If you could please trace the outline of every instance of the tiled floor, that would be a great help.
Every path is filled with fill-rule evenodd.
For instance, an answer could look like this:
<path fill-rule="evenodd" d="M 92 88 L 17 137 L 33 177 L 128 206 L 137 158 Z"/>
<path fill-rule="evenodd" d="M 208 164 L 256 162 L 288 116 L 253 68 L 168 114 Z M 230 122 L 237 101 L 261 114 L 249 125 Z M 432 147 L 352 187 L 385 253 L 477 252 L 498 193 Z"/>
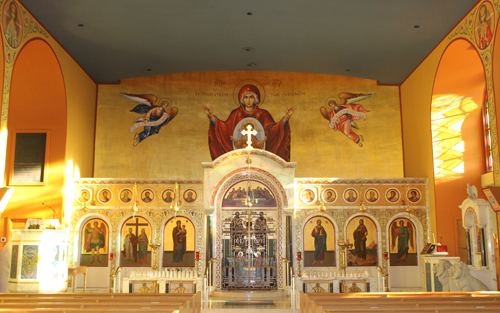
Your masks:
<path fill-rule="evenodd" d="M 217 292 L 210 296 L 209 299 L 208 309 L 207 313 L 218 313 L 227 310 L 236 311 L 242 313 L 246 311 L 251 312 L 257 310 L 261 313 L 272 310 L 275 313 L 292 313 L 291 304 L 291 298 L 280 292 L 269 291 L 251 292 L 238 291 L 238 292 L 230 291 L 232 292 Z"/>

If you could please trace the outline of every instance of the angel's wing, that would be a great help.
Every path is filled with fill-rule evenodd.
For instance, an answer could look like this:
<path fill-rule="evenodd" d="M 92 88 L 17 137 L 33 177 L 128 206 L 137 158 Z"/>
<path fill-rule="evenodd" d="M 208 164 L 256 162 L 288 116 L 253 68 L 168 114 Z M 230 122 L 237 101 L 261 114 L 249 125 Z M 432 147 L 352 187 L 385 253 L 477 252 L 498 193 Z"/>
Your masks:
<path fill-rule="evenodd" d="M 414 231 L 413 226 L 411 222 L 407 222 L 406 227 L 408 231 L 409 237 L 409 245 L 413 248 L 414 248 L 413 235 Z"/>
<path fill-rule="evenodd" d="M 356 94 L 348 92 L 343 92 L 338 95 L 338 96 L 341 101 L 341 105 L 346 104 L 355 103 L 353 102 L 361 101 L 370 97 L 375 94 Z"/>
<path fill-rule="evenodd" d="M 320 109 L 321 116 L 322 115 L 326 120 L 330 121 L 330 115 L 331 109 L 325 108 L 327 107 L 322 106 Z"/>
<path fill-rule="evenodd" d="M 104 246 L 101 248 L 104 248 L 106 244 L 106 227 L 104 223 L 101 223 L 101 227 L 100 228 L 102 232 L 104 240 Z"/>
<path fill-rule="evenodd" d="M 130 100 L 141 103 L 147 105 L 152 106 L 156 106 L 157 97 L 155 95 L 149 94 L 129 94 L 123 93 L 121 94 Z"/>
<path fill-rule="evenodd" d="M 393 222 L 391 226 L 391 234 L 392 248 L 394 248 L 396 241 L 397 236 L 396 232 L 397 228 L 397 223 L 395 222 Z"/>
<path fill-rule="evenodd" d="M 352 103 L 361 101 L 366 99 L 374 95 L 375 94 L 357 94 L 353 96 L 355 97 L 350 97 L 350 98 L 346 100 L 346 104 L 350 104 Z M 339 96 L 340 98 L 340 95 Z"/>

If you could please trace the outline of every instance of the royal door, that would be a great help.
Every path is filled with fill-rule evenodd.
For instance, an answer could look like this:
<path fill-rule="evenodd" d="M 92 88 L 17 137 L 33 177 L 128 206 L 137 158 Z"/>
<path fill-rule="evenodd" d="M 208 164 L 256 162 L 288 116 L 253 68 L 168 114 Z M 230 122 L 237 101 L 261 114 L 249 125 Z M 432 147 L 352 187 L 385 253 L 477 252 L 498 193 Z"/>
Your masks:
<path fill-rule="evenodd" d="M 227 216 L 224 220 L 223 227 L 223 256 L 222 265 L 223 273 L 222 283 L 224 289 L 276 289 L 277 257 L 276 251 L 277 245 L 275 224 L 276 218 L 276 210 L 255 210 L 243 210 L 227 211 Z"/>

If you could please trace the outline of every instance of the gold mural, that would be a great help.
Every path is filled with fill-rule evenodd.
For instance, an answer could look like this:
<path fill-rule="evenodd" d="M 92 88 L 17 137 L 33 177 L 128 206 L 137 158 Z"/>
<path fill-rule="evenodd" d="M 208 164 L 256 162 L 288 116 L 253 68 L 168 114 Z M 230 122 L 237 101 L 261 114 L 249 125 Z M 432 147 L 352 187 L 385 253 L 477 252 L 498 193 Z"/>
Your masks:
<path fill-rule="evenodd" d="M 209 134 L 211 127 L 215 127 L 210 116 L 215 116 L 216 125 L 222 125 L 240 105 L 238 99 L 242 88 L 246 85 L 255 94 L 259 93 L 260 97 L 253 114 L 268 112 L 276 124 L 263 122 L 262 128 L 283 127 L 283 132 L 276 136 L 269 132 L 263 148 L 267 150 L 273 145 L 272 138 L 276 139 L 277 150 L 269 150 L 299 164 L 295 173 L 297 177 L 403 177 L 402 151 L 399 100 L 398 86 L 379 86 L 376 81 L 341 76 L 301 73 L 275 72 L 198 72 L 171 74 L 122 80 L 118 85 L 99 85 L 95 154 L 95 177 L 176 177 L 201 179 L 204 173 L 200 163 L 211 161 Z M 130 130 L 138 113 L 130 112 L 137 104 L 121 94 L 152 95 L 169 99 L 169 106 L 179 108 L 174 120 L 157 133 L 133 147 Z M 363 135 L 364 140 L 361 148 L 340 131 L 331 130 L 319 110 L 326 100 L 346 91 L 356 94 L 376 95 L 362 101 L 367 120 L 349 121 L 352 132 Z M 230 128 L 224 140 L 238 139 Z M 343 122 L 343 128 L 348 129 L 347 122 Z M 232 149 L 233 140 L 229 145 L 228 149 Z M 356 124 L 362 131 L 355 130 Z"/>
<path fill-rule="evenodd" d="M 333 225 L 332 221 L 322 216 L 315 216 L 306 222 L 303 233 L 304 235 L 304 266 L 309 267 L 316 266 L 320 267 L 331 266 L 335 266 L 335 246 L 336 246 L 334 225 Z"/>
<path fill-rule="evenodd" d="M 94 218 L 86 222 L 82 228 L 81 239 L 81 246 L 80 265 L 85 266 L 107 266 L 108 262 L 108 253 L 109 249 L 108 245 L 109 241 L 109 233 L 107 224 L 101 219 Z"/>
<path fill-rule="evenodd" d="M 195 230 L 192 221 L 184 217 L 176 217 L 171 219 L 166 223 L 165 228 L 163 241 L 164 245 L 163 262 L 163 267 L 191 266 L 194 266 L 194 252 L 195 248 L 194 244 L 195 240 Z"/>
<path fill-rule="evenodd" d="M 370 218 L 363 216 L 359 217 L 356 217 L 351 220 L 347 226 L 346 235 L 350 243 L 353 243 L 353 247 L 348 252 L 347 262 L 348 266 L 369 266 L 378 265 L 378 250 L 377 229 L 375 223 Z"/>
<path fill-rule="evenodd" d="M 389 228 L 390 230 L 390 262 L 391 266 L 417 265 L 418 263 L 416 240 L 416 229 L 413 223 L 408 218 L 398 218 L 391 223 Z"/>
<path fill-rule="evenodd" d="M 147 220 L 141 217 L 131 217 L 122 225 L 121 238 L 122 242 L 121 247 L 120 266 L 149 266 L 151 263 L 151 248 L 149 247 L 149 243 L 153 237 L 152 236 L 152 231 L 151 226 Z"/>

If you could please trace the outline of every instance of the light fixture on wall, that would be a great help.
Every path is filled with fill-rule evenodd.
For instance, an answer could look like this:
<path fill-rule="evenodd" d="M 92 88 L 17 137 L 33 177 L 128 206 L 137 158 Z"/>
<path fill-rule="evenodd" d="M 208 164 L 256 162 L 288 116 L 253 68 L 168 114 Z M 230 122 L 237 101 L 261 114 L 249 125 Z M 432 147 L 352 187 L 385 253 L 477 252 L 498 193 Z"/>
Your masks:
<path fill-rule="evenodd" d="M 175 200 L 173 204 L 172 204 L 170 208 L 174 211 L 175 214 L 179 211 L 182 204 L 179 187 L 179 185 L 176 181 L 175 185 L 174 194 L 174 198 Z"/>
<path fill-rule="evenodd" d="M 405 210 L 409 215 L 410 217 L 411 213 L 412 215 L 413 209 L 410 202 L 408 201 L 407 205 L 406 206 Z M 405 201 L 406 200 L 403 200 L 403 204 Z"/>
<path fill-rule="evenodd" d="M 134 202 L 133 200 L 133 205 L 129 206 L 131 207 L 129 208 L 133 210 L 133 218 L 135 221 L 135 215 L 138 211 L 137 200 L 138 195 L 137 194 L 137 182 L 134 182 L 133 192 L 133 196 Z"/>
<path fill-rule="evenodd" d="M 326 207 L 323 201 L 318 201 L 320 202 L 319 206 L 319 210 L 320 212 L 324 212 L 326 211 Z"/>
<path fill-rule="evenodd" d="M 359 211 L 364 214 L 367 210 L 367 209 L 365 205 L 363 200 L 360 200 L 359 207 Z M 363 190 L 363 186 L 364 188 L 362 181 L 361 183 L 359 195 L 359 200 L 364 195 Z"/>
<path fill-rule="evenodd" d="M 92 194 L 92 198 L 90 202 L 91 207 L 92 206 L 95 206 L 96 204 L 96 196 L 97 198 L 96 192 L 96 188 L 94 185 L 92 188 L 93 192 Z"/>
<path fill-rule="evenodd" d="M 88 211 L 89 207 L 88 207 L 86 202 L 84 202 L 82 207 L 81 210 L 83 214 L 86 214 Z"/>
<path fill-rule="evenodd" d="M 405 210 L 409 215 L 410 216 L 413 210 L 412 206 L 411 205 L 410 201 L 406 202 L 406 201 L 407 200 L 403 199 L 401 201 L 403 207 L 405 207 Z M 407 196 L 409 188 L 409 187 L 410 186 L 407 185 L 403 186 L 403 193 L 402 197 L 400 198 L 404 198 L 403 197 L 403 196 Z"/>
<path fill-rule="evenodd" d="M 363 200 L 361 200 L 360 203 L 359 210 L 361 213 L 365 213 L 367 210 L 366 206 L 365 205 Z"/>

